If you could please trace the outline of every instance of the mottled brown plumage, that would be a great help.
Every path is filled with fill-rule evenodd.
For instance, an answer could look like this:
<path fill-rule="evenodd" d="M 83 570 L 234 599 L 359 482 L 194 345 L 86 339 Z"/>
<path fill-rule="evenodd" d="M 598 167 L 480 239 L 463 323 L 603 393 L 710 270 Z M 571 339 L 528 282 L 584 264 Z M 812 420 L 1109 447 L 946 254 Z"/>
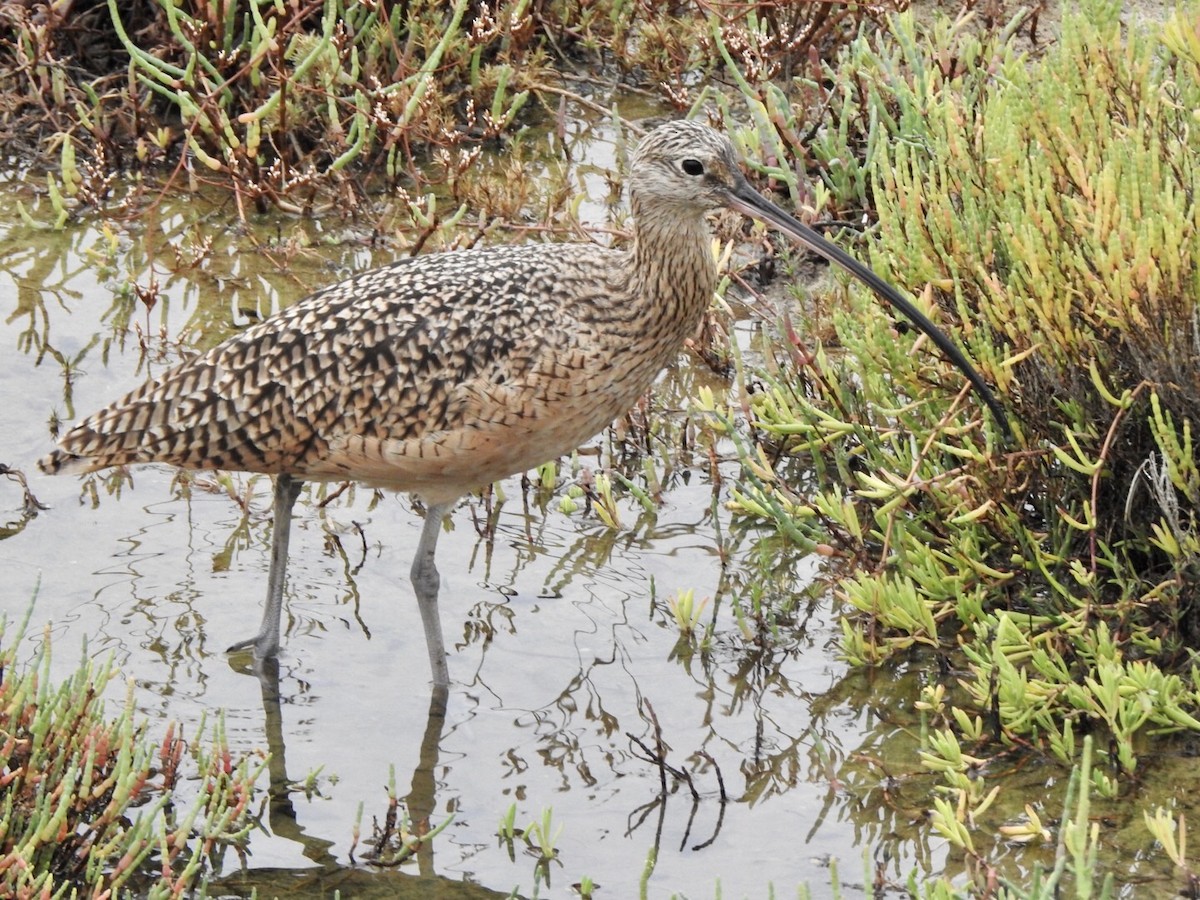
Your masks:
<path fill-rule="evenodd" d="M 587 245 L 541 245 L 417 257 L 366 273 L 321 291 L 141 387 L 71 430 L 44 464 L 47 472 L 69 467 L 84 472 L 115 465 L 159 461 L 185 467 L 288 473 L 304 479 L 356 479 L 379 486 L 417 492 L 430 503 L 441 502 L 575 448 L 629 408 L 694 329 L 712 291 L 711 260 L 698 256 L 658 309 L 638 300 L 650 293 L 640 284 L 634 255 Z"/>
<path fill-rule="evenodd" d="M 369 484 L 416 493 L 432 506 L 412 570 L 430 645 L 435 682 L 446 682 L 436 614 L 437 573 L 432 560 L 439 522 L 455 500 L 472 490 L 570 451 L 629 409 L 697 328 L 717 279 L 704 214 L 721 204 L 764 219 L 861 278 L 933 336 L 998 411 L 984 383 L 949 341 L 877 276 L 755 193 L 741 176 L 729 141 L 704 125 L 676 121 L 650 132 L 633 156 L 629 184 L 635 231 L 631 250 L 615 250 L 585 244 L 523 246 L 427 255 L 366 272 L 324 289 L 144 385 L 70 430 L 40 464 L 45 472 L 88 471 L 130 463 L 165 462 L 184 467 L 230 469 L 277 474 L 275 542 L 267 611 L 260 634 L 249 642 L 261 657 L 277 650 L 288 519 L 300 480 L 359 480 Z"/>

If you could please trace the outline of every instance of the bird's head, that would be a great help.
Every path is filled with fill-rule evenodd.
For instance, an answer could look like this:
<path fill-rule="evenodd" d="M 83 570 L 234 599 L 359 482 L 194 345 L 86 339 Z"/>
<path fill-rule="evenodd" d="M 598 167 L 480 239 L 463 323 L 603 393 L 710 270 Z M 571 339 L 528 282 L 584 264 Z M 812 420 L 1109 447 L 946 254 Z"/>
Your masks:
<path fill-rule="evenodd" d="M 636 149 L 630 166 L 629 181 L 631 193 L 644 203 L 688 208 L 701 211 L 730 205 L 728 199 L 732 192 L 743 186 L 752 192 L 741 173 L 732 145 L 725 136 L 703 124 L 687 121 L 673 121 L 656 128 L 645 136 Z"/>
<path fill-rule="evenodd" d="M 858 278 L 929 337 L 965 375 L 992 413 L 1007 439 L 1012 434 L 1004 409 L 962 351 L 918 309 L 883 278 L 753 189 L 741 172 L 730 140 L 715 130 L 698 122 L 674 121 L 655 128 L 642 139 L 633 156 L 628 178 L 638 217 L 671 222 L 670 210 L 687 211 L 694 216 L 721 205 L 766 223 Z M 687 217 L 673 216 L 677 222 Z"/>

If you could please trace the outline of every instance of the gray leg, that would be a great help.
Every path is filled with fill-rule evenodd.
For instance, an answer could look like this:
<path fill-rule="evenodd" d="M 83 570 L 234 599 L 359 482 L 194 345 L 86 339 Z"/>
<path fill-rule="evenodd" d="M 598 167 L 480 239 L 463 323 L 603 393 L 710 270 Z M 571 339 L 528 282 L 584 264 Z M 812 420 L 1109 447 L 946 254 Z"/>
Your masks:
<path fill-rule="evenodd" d="M 453 502 L 430 506 L 427 510 L 425 521 L 411 570 L 411 579 L 417 598 L 425 634 L 434 687 L 448 687 L 449 678 L 442 630 L 437 602 L 440 584 L 440 576 L 435 564 L 435 551 L 443 520 L 453 507 Z"/>
<path fill-rule="evenodd" d="M 292 510 L 303 483 L 287 474 L 280 474 L 275 477 L 273 512 L 274 516 L 269 584 L 262 622 L 259 631 L 254 637 L 237 643 L 229 647 L 227 653 L 253 648 L 255 656 L 260 659 L 275 656 L 279 648 L 283 592 L 287 562 Z"/>

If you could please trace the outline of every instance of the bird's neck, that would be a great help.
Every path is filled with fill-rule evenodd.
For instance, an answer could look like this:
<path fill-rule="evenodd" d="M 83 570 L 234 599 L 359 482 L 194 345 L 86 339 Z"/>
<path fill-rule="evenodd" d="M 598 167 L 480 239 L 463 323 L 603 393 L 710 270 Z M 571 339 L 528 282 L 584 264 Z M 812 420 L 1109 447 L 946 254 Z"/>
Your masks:
<path fill-rule="evenodd" d="M 711 249 L 711 236 L 703 214 L 694 210 L 665 207 L 658 204 L 641 203 L 635 193 L 630 204 L 635 225 L 633 246 L 630 255 L 632 276 L 638 292 L 648 303 L 654 315 L 679 332 L 681 341 L 695 334 L 701 317 L 710 304 L 716 285 L 716 268 Z"/>

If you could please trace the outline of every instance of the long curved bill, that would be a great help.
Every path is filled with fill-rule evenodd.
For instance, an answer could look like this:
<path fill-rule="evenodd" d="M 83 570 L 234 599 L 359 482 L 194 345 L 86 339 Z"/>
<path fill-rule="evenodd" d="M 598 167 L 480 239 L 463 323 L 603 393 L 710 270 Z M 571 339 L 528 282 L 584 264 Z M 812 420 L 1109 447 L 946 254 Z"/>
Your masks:
<path fill-rule="evenodd" d="M 744 178 L 736 176 L 736 184 L 725 194 L 728 206 L 737 211 L 770 224 L 802 245 L 842 268 L 868 286 L 880 297 L 906 317 L 931 340 L 966 377 L 991 412 L 1007 440 L 1012 439 L 1012 431 L 1006 414 L 988 385 L 972 365 L 964 353 L 915 306 L 899 294 L 897 290 L 873 271 L 771 202 L 754 190 Z"/>

